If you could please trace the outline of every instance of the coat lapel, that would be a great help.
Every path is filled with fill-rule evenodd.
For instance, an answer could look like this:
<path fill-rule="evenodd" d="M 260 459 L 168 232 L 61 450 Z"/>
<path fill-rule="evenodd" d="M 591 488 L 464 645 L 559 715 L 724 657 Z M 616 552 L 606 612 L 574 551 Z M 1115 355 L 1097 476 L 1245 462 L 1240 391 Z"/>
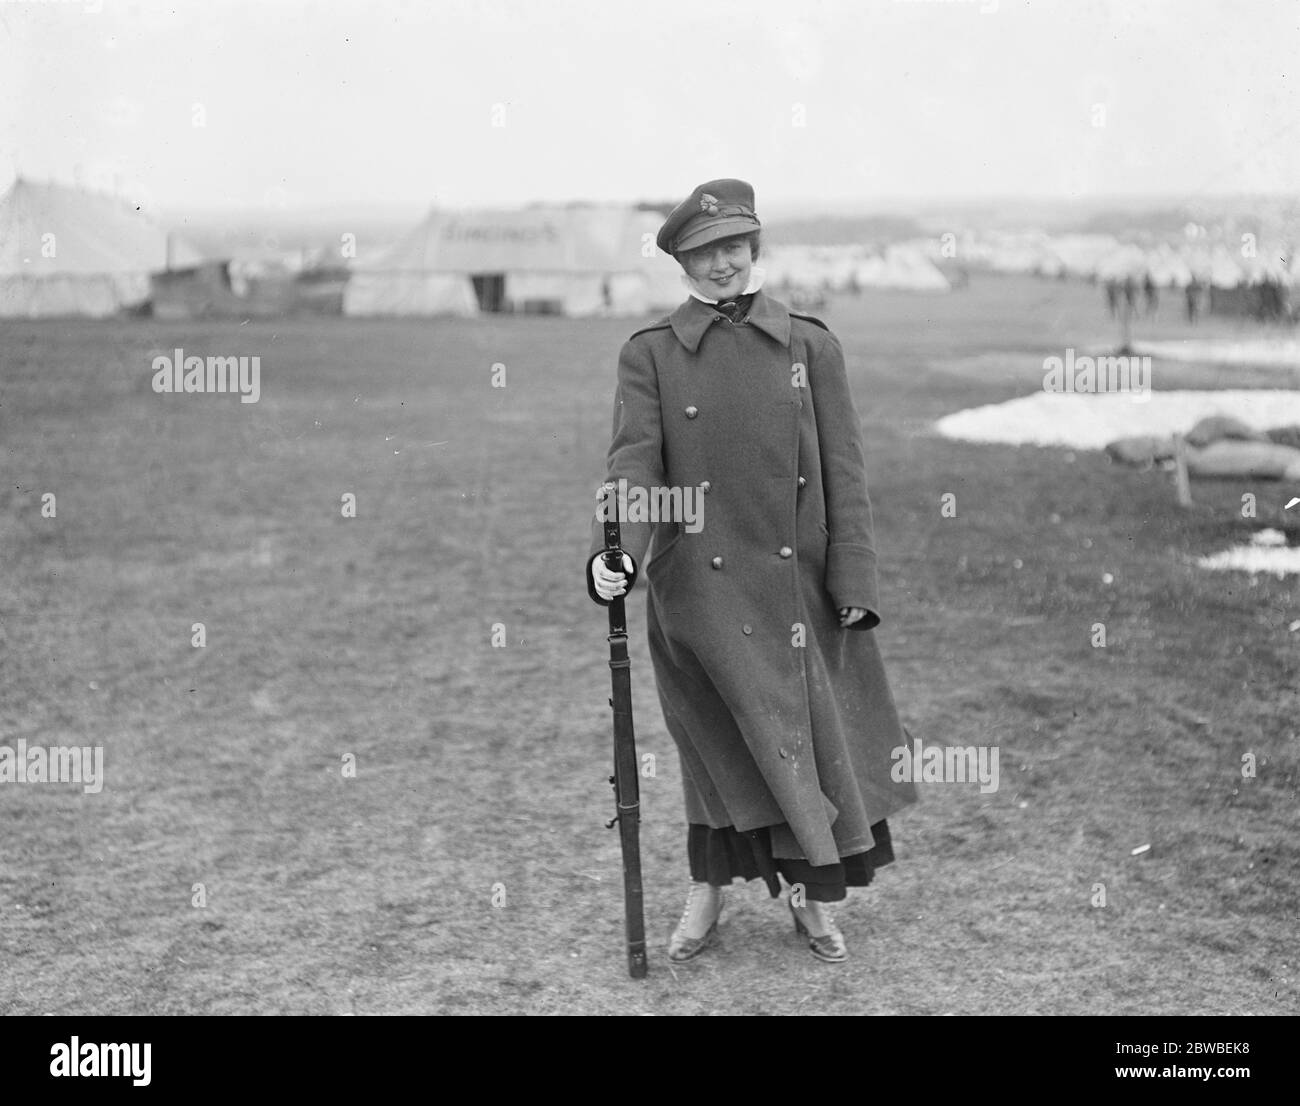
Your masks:
<path fill-rule="evenodd" d="M 768 296 L 760 290 L 755 296 L 747 321 L 752 325 L 766 333 L 782 346 L 790 346 L 791 324 L 789 312 L 784 305 Z"/>

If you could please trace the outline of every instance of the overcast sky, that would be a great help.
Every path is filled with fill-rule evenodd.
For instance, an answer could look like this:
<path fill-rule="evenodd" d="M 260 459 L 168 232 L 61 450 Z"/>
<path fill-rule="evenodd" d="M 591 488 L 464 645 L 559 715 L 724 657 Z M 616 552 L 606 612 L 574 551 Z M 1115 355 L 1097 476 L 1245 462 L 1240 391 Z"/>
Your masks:
<path fill-rule="evenodd" d="M 236 206 L 497 205 L 540 200 L 674 198 L 714 175 L 747 177 L 763 201 L 864 202 L 883 197 L 1076 196 L 1143 193 L 1297 192 L 1300 174 L 1300 2 L 1283 0 L 852 0 L 848 2 L 526 0 L 344 0 L 306 5 L 288 0 L 181 0 L 173 4 L 104 0 L 0 0 L 0 189 L 18 173 L 108 187 L 172 208 Z"/>

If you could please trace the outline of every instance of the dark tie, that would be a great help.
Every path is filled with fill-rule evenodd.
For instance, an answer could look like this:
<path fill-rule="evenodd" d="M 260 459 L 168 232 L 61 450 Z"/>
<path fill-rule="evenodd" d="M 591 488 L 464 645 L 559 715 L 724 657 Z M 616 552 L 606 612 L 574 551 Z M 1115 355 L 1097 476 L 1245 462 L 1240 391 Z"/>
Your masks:
<path fill-rule="evenodd" d="M 752 295 L 738 297 L 737 299 L 720 302 L 715 305 L 718 312 L 725 315 L 732 323 L 740 322 L 745 316 L 752 301 Z"/>

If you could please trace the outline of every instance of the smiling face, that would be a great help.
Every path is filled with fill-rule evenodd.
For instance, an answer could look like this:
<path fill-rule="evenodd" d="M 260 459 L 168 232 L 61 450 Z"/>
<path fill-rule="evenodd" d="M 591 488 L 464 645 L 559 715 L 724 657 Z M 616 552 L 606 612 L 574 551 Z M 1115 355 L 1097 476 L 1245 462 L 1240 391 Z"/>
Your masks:
<path fill-rule="evenodd" d="M 718 300 L 728 300 L 742 294 L 749 283 L 753 261 L 751 244 L 748 236 L 722 238 L 681 254 L 678 259 L 687 273 L 705 295 Z"/>

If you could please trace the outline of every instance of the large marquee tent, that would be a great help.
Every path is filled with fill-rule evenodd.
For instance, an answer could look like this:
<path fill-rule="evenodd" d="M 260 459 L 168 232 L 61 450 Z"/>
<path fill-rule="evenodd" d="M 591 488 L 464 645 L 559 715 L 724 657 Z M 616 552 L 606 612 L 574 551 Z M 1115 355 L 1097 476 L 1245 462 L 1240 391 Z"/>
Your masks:
<path fill-rule="evenodd" d="M 389 250 L 373 258 L 359 258 L 343 296 L 345 315 L 473 315 L 483 311 L 524 311 L 575 316 L 637 314 L 674 307 L 685 297 L 677 263 L 657 250 L 653 242 L 663 216 L 626 206 L 571 205 L 534 207 L 510 211 L 435 211 Z"/>
<path fill-rule="evenodd" d="M 172 242 L 170 252 L 167 233 L 127 201 L 55 183 L 38 183 L 19 177 L 0 199 L 0 317 L 32 318 L 78 316 L 103 317 L 144 304 L 150 295 L 150 274 L 172 265 L 192 265 L 201 257 L 184 243 Z"/>

